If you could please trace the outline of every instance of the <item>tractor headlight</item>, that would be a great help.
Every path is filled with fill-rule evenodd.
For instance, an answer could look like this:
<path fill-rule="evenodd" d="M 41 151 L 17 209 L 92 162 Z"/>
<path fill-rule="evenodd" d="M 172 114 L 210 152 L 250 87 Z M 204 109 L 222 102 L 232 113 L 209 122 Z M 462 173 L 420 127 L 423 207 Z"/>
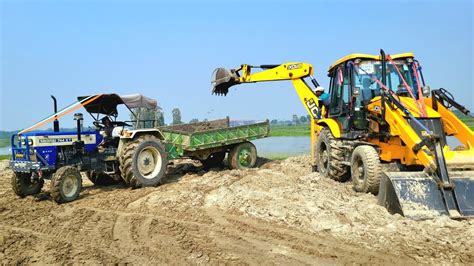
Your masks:
<path fill-rule="evenodd" d="M 33 140 L 32 139 L 28 139 L 28 145 L 31 146 L 33 145 Z"/>

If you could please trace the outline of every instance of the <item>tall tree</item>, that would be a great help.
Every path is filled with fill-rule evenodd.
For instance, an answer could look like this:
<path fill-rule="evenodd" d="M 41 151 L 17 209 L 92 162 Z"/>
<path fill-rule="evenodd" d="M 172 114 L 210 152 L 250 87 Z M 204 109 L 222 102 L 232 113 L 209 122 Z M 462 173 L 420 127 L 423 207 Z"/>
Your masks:
<path fill-rule="evenodd" d="M 164 116 L 161 107 L 157 106 L 156 108 L 152 109 L 150 109 L 142 107 L 135 108 L 132 110 L 133 114 L 131 112 L 130 116 L 130 120 L 132 121 L 134 128 L 150 128 L 162 125 L 164 125 Z"/>
<path fill-rule="evenodd" d="M 299 119 L 297 115 L 295 114 L 293 114 L 292 121 L 292 123 L 296 125 L 297 124 L 299 124 Z"/>
<path fill-rule="evenodd" d="M 174 125 L 181 124 L 182 124 L 181 115 L 180 109 L 178 108 L 174 108 L 172 111 L 173 123 Z"/>

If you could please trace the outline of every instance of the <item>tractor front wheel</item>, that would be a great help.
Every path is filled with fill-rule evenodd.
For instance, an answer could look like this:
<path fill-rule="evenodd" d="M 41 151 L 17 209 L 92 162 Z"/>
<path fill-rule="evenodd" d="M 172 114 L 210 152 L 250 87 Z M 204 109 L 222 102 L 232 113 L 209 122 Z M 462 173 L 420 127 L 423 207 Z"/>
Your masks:
<path fill-rule="evenodd" d="M 63 166 L 56 171 L 53 175 L 51 182 L 51 186 L 50 190 L 51 196 L 54 201 L 59 204 L 73 201 L 79 197 L 80 192 L 82 188 L 82 178 L 80 173 L 78 169 L 72 166 Z"/>
<path fill-rule="evenodd" d="M 34 181 L 31 178 L 32 174 L 30 173 L 25 173 L 15 172 L 11 180 L 12 187 L 15 194 L 22 198 L 27 197 L 25 196 L 31 195 L 38 194 L 41 190 L 43 186 L 44 182 L 45 181 L 41 179 Z"/>

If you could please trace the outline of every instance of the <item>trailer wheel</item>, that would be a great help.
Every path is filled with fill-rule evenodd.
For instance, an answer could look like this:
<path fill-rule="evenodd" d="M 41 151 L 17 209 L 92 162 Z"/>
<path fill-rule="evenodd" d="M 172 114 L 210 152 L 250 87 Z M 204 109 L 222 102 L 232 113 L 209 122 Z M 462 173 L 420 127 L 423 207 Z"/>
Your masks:
<path fill-rule="evenodd" d="M 86 172 L 86 175 L 91 182 L 95 185 L 100 186 L 108 186 L 113 185 L 119 183 L 119 181 L 115 179 L 111 176 L 105 173 L 98 171 L 93 170 L 91 171 Z"/>
<path fill-rule="evenodd" d="M 333 136 L 329 129 L 323 128 L 320 133 L 317 140 L 315 154 L 316 152 L 316 160 L 318 171 L 324 176 L 340 182 L 348 181 L 350 177 L 348 173 L 349 171 L 349 167 L 343 164 L 344 160 L 344 151 L 342 147 L 342 142 Z"/>
<path fill-rule="evenodd" d="M 31 195 L 38 194 L 41 190 L 45 181 L 42 179 L 40 179 L 36 181 L 32 181 L 31 178 L 31 173 L 23 173 L 15 172 L 11 180 L 12 187 L 15 194 L 22 198 L 27 197 L 25 196 Z"/>
<path fill-rule="evenodd" d="M 224 159 L 226 154 L 226 152 L 222 151 L 223 152 L 218 152 L 210 154 L 205 160 L 201 160 L 202 165 L 208 168 L 214 167 L 222 165 Z"/>
<path fill-rule="evenodd" d="M 132 141 L 127 143 L 120 159 L 120 168 L 123 180 L 130 186 L 134 188 L 149 186 L 155 186 L 160 183 L 166 172 L 168 161 L 164 146 L 161 143 L 157 138 L 151 135 L 143 135 Z"/>
<path fill-rule="evenodd" d="M 56 171 L 53 175 L 51 182 L 51 186 L 50 190 L 52 199 L 59 204 L 73 201 L 78 198 L 82 187 L 82 178 L 80 173 L 78 169 L 73 166 L 63 166 Z"/>
<path fill-rule="evenodd" d="M 228 163 L 230 169 L 245 169 L 254 167 L 256 163 L 257 157 L 257 152 L 256 148 L 254 144 L 250 142 L 244 142 L 233 147 L 230 151 L 228 155 Z"/>
<path fill-rule="evenodd" d="M 363 145 L 355 148 L 352 154 L 351 165 L 351 170 L 353 186 L 355 191 L 365 193 L 369 192 L 375 195 L 378 194 L 380 182 L 381 174 L 381 165 L 378 152 L 376 151 L 374 147 L 367 145 Z"/>

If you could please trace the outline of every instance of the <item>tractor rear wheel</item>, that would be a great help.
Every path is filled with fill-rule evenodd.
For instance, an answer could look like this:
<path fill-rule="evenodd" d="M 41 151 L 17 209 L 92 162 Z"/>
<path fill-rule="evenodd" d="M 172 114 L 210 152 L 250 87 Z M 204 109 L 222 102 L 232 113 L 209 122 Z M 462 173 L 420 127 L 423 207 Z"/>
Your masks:
<path fill-rule="evenodd" d="M 143 135 L 128 143 L 124 146 L 124 150 L 120 158 L 120 172 L 122 173 L 122 177 L 126 184 L 134 188 L 153 186 L 159 185 L 166 172 L 168 161 L 164 146 L 162 144 L 157 138 L 151 135 Z"/>
<path fill-rule="evenodd" d="M 51 182 L 51 186 L 50 190 L 51 196 L 54 201 L 59 204 L 73 201 L 79 197 L 80 192 L 82 188 L 82 179 L 81 174 L 77 168 L 73 166 L 63 166 L 56 171 L 53 175 Z"/>
<path fill-rule="evenodd" d="M 343 164 L 344 160 L 344 151 L 342 147 L 342 142 L 333 136 L 329 129 L 323 128 L 320 133 L 317 140 L 315 154 L 316 152 L 316 159 L 318 171 L 324 176 L 340 182 L 344 182 L 349 180 L 349 167 Z"/>
<path fill-rule="evenodd" d="M 108 186 L 113 185 L 119 183 L 119 181 L 115 179 L 111 176 L 105 173 L 98 171 L 93 170 L 91 171 L 86 172 L 86 175 L 91 182 L 95 185 L 100 186 Z"/>
<path fill-rule="evenodd" d="M 236 145 L 229 151 L 228 156 L 228 164 L 230 169 L 245 169 L 254 167 L 256 163 L 257 157 L 257 153 L 256 148 L 254 144 L 250 142 L 245 142 Z"/>
<path fill-rule="evenodd" d="M 367 145 L 363 145 L 355 148 L 352 154 L 351 165 L 351 170 L 353 186 L 355 191 L 365 193 L 369 192 L 375 195 L 378 194 L 382 170 L 381 169 L 381 165 L 378 153 L 374 147 Z"/>
<path fill-rule="evenodd" d="M 30 195 L 38 194 L 41 190 L 45 181 L 42 179 L 40 179 L 36 181 L 32 181 L 31 178 L 32 174 L 30 173 L 25 173 L 15 172 L 11 180 L 12 187 L 15 194 L 22 198 L 27 196 Z"/>
<path fill-rule="evenodd" d="M 227 152 L 223 151 L 222 152 L 218 152 L 210 154 L 205 160 L 201 160 L 202 165 L 208 168 L 214 167 L 222 165 L 223 161 Z"/>

